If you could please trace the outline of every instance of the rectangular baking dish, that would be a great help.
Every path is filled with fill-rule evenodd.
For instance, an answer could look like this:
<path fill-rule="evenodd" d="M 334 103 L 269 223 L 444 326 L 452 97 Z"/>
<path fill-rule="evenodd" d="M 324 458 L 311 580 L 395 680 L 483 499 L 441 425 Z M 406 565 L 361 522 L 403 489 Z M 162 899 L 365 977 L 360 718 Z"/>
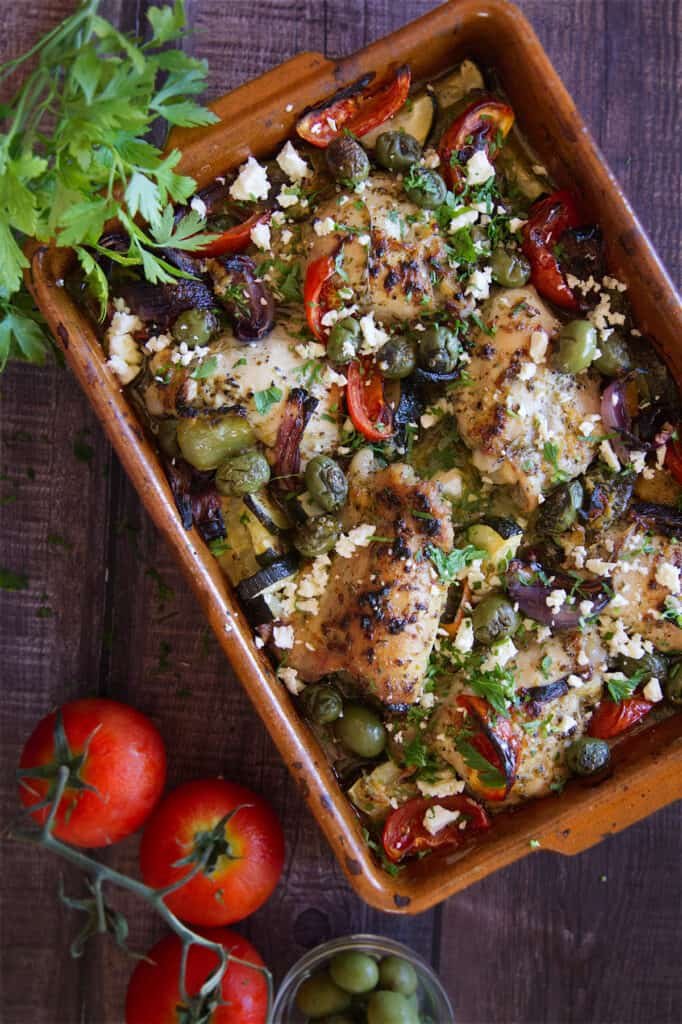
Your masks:
<path fill-rule="evenodd" d="M 362 837 L 361 826 L 310 732 L 294 711 L 287 691 L 276 679 L 268 661 L 253 643 L 250 628 L 217 564 L 195 531 L 184 532 L 161 466 L 126 396 L 109 370 L 96 331 L 60 284 L 72 255 L 66 250 L 31 244 L 27 280 L 56 340 L 88 397 L 153 521 L 172 547 L 220 643 L 301 790 L 354 890 L 367 902 L 387 912 L 421 912 L 495 870 L 529 853 L 536 845 L 565 854 L 576 853 L 682 796 L 682 715 L 667 718 L 621 743 L 614 752 L 614 775 L 597 787 L 571 782 L 561 796 L 537 801 L 497 818 L 495 826 L 480 843 L 465 851 L 443 852 L 410 864 L 394 878 L 379 868 Z M 531 28 L 519 11 L 505 0 L 454 0 L 340 62 L 305 52 L 212 104 L 221 121 L 206 129 L 174 131 L 168 144 L 183 151 L 179 171 L 192 175 L 201 187 L 251 154 L 264 157 L 290 135 L 300 112 L 371 70 L 380 77 L 398 64 L 410 63 L 416 82 L 438 75 L 466 56 L 497 69 L 524 133 L 556 180 L 581 192 L 587 212 L 601 223 L 607 243 L 609 268 L 626 282 L 639 325 L 651 337 L 670 365 L 679 385 L 682 380 L 682 309 L 674 288 Z"/>

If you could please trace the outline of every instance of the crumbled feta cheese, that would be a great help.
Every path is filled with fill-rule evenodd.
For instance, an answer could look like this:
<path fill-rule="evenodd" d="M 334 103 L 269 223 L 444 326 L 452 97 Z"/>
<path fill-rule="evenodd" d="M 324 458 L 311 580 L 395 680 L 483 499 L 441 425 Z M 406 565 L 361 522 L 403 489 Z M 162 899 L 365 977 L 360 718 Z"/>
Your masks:
<path fill-rule="evenodd" d="M 633 637 L 628 636 L 625 624 L 622 619 L 617 619 L 612 634 L 608 640 L 609 652 L 612 656 L 621 655 L 631 658 L 635 660 L 640 660 L 647 651 L 644 645 L 640 634 L 633 634 Z"/>
<path fill-rule="evenodd" d="M 563 735 L 567 735 L 573 731 L 577 726 L 577 720 L 571 716 L 566 714 L 559 717 L 556 723 L 556 731 Z"/>
<path fill-rule="evenodd" d="M 584 546 L 575 546 L 570 553 L 572 557 L 574 566 L 577 568 L 584 568 L 587 551 Z"/>
<path fill-rule="evenodd" d="M 539 176 L 548 177 L 548 173 L 546 169 L 543 165 L 536 164 L 532 166 L 532 171 Z"/>
<path fill-rule="evenodd" d="M 295 351 L 303 360 L 320 359 L 324 357 L 326 353 L 326 349 L 325 346 L 317 342 L 309 342 L 307 343 L 302 343 L 295 346 Z"/>
<path fill-rule="evenodd" d="M 294 645 L 294 631 L 292 626 L 275 626 L 273 630 L 273 637 L 275 645 L 281 649 L 292 649 Z"/>
<path fill-rule="evenodd" d="M 657 567 L 655 577 L 657 583 L 671 592 L 671 594 L 676 595 L 681 593 L 680 574 L 680 570 L 673 564 L 669 562 L 662 562 Z"/>
<path fill-rule="evenodd" d="M 584 684 L 584 680 L 580 676 L 570 673 L 567 679 L 568 686 L 572 688 L 581 688 Z"/>
<path fill-rule="evenodd" d="M 546 598 L 546 605 L 555 613 L 559 611 L 566 601 L 567 593 L 564 589 L 558 588 L 552 590 Z"/>
<path fill-rule="evenodd" d="M 519 232 L 528 221 L 520 218 L 514 217 L 509 220 L 509 230 L 513 233 Z"/>
<path fill-rule="evenodd" d="M 270 183 L 268 179 L 266 169 L 251 155 L 246 162 L 241 166 L 237 177 L 230 187 L 229 192 L 233 199 L 244 201 L 267 198 L 270 188 Z"/>
<path fill-rule="evenodd" d="M 594 602 L 589 600 L 584 600 L 580 602 L 579 607 L 580 615 L 584 617 L 590 615 L 594 606 Z"/>
<path fill-rule="evenodd" d="M 465 291 L 465 294 L 470 295 L 477 300 L 483 300 L 488 298 L 490 293 L 490 287 L 492 280 L 492 269 L 489 265 L 481 270 L 475 270 L 469 277 Z"/>
<path fill-rule="evenodd" d="M 424 152 L 421 161 L 421 165 L 429 169 L 434 169 L 440 165 L 440 157 L 437 151 L 429 146 Z"/>
<path fill-rule="evenodd" d="M 615 278 L 610 276 L 604 276 L 602 280 L 602 284 L 604 288 L 623 292 L 627 291 L 627 285 Z"/>
<path fill-rule="evenodd" d="M 479 218 L 479 214 L 476 210 L 464 209 L 460 212 L 456 213 L 449 223 L 449 232 L 455 232 L 469 225 L 475 224 Z"/>
<path fill-rule="evenodd" d="M 498 667 L 503 668 L 519 652 L 510 637 L 493 646 L 490 652 L 484 660 L 482 665 L 483 671 L 492 671 Z"/>
<path fill-rule="evenodd" d="M 443 798 L 462 793 L 465 787 L 464 781 L 458 779 L 448 772 L 438 773 L 432 782 L 420 779 L 417 780 L 417 786 L 419 790 L 424 797 L 436 797 Z"/>
<path fill-rule="evenodd" d="M 293 695 L 299 695 L 305 688 L 305 684 L 299 677 L 296 669 L 289 667 L 280 667 L 277 671 L 277 675 L 282 681 L 289 692 Z"/>
<path fill-rule="evenodd" d="M 255 635 L 254 638 L 254 642 L 257 649 L 262 649 L 265 647 L 265 643 L 261 636 Z"/>
<path fill-rule="evenodd" d="M 532 332 L 530 342 L 530 355 L 534 362 L 538 364 L 543 363 L 545 359 L 549 341 L 548 335 L 546 331 L 540 329 Z"/>
<path fill-rule="evenodd" d="M 663 694 L 659 679 L 655 677 L 651 677 L 643 688 L 642 692 L 645 699 L 653 703 L 657 703 L 663 700 Z"/>
<path fill-rule="evenodd" d="M 606 575 L 612 572 L 616 567 L 616 563 L 603 560 L 595 557 L 585 560 L 585 567 L 588 571 L 597 575 Z"/>
<path fill-rule="evenodd" d="M 460 811 L 451 811 L 439 805 L 435 805 L 426 809 L 423 820 L 424 827 L 431 835 L 435 835 L 447 826 L 455 822 L 460 816 Z"/>
<path fill-rule="evenodd" d="M 461 653 L 467 653 L 472 650 L 474 643 L 474 638 L 473 623 L 471 618 L 465 617 L 462 620 L 457 630 L 454 640 L 454 647 Z"/>
<path fill-rule="evenodd" d="M 250 232 L 250 238 L 253 243 L 258 248 L 265 251 L 269 251 L 271 247 L 271 232 L 269 224 L 261 222 L 254 225 Z"/>
<path fill-rule="evenodd" d="M 294 106 L 292 103 L 288 103 L 285 107 L 285 111 L 288 113 L 292 112 L 294 110 Z"/>
<path fill-rule="evenodd" d="M 171 338 L 163 333 L 155 336 L 150 337 L 144 345 L 143 348 L 148 355 L 162 351 L 168 347 L 172 342 Z"/>
<path fill-rule="evenodd" d="M 290 179 L 297 182 L 307 177 L 312 173 L 310 168 L 306 162 L 300 155 L 290 141 L 287 141 L 275 160 L 279 166 Z"/>
<path fill-rule="evenodd" d="M 360 318 L 360 327 L 363 339 L 360 351 L 364 354 L 370 354 L 377 351 L 387 342 L 389 337 L 388 333 L 375 323 L 374 316 L 374 311 Z"/>
<path fill-rule="evenodd" d="M 286 246 L 289 244 L 294 236 L 292 230 L 286 229 L 281 232 L 281 236 L 280 236 L 282 244 Z"/>
<path fill-rule="evenodd" d="M 331 217 L 328 216 L 322 219 L 314 219 L 313 228 L 316 235 L 320 237 L 324 237 L 334 232 L 335 228 L 335 220 Z"/>
<path fill-rule="evenodd" d="M 485 150 L 478 150 L 471 156 L 466 165 L 466 184 L 470 186 L 482 185 L 495 175 L 495 168 L 490 162 Z"/>
<path fill-rule="evenodd" d="M 536 375 L 537 367 L 534 362 L 529 362 L 522 365 L 519 371 L 519 380 L 526 381 L 531 379 Z"/>
<path fill-rule="evenodd" d="M 345 558 L 351 558 L 355 552 L 357 547 L 367 547 L 371 541 L 372 537 L 376 531 L 376 526 L 372 524 L 361 524 L 361 525 L 340 536 L 335 545 L 335 550 L 340 557 Z"/>
<path fill-rule="evenodd" d="M 277 196 L 277 201 L 281 207 L 285 209 L 295 205 L 300 202 L 302 206 L 307 204 L 307 200 L 302 199 L 298 194 L 296 186 L 289 186 L 283 185 L 280 190 Z"/>
<path fill-rule="evenodd" d="M 605 440 L 601 442 L 599 447 L 600 457 L 607 465 L 611 469 L 615 472 L 620 471 L 620 462 L 609 441 Z"/>
<path fill-rule="evenodd" d="M 364 247 L 369 247 L 371 240 L 370 235 L 364 234 L 357 237 L 358 243 Z"/>
<path fill-rule="evenodd" d="M 456 468 L 444 471 L 441 471 L 435 475 L 434 479 L 440 487 L 445 497 L 449 498 L 456 501 L 461 498 L 463 491 L 463 480 L 462 473 Z"/>
<path fill-rule="evenodd" d="M 271 223 L 275 225 L 280 226 L 286 223 L 286 217 L 284 213 L 280 210 L 273 212 L 271 216 Z"/>
<path fill-rule="evenodd" d="M 130 383 L 137 375 L 141 369 L 143 358 L 139 347 L 131 334 L 141 329 L 143 325 L 139 318 L 130 312 L 121 299 L 121 308 L 114 312 L 111 323 L 106 332 L 105 338 L 108 355 L 107 365 L 116 375 L 123 385 Z"/>
<path fill-rule="evenodd" d="M 201 219 L 206 219 L 207 213 L 207 207 L 205 202 L 198 196 L 194 196 L 190 202 L 190 208 L 196 212 Z"/>

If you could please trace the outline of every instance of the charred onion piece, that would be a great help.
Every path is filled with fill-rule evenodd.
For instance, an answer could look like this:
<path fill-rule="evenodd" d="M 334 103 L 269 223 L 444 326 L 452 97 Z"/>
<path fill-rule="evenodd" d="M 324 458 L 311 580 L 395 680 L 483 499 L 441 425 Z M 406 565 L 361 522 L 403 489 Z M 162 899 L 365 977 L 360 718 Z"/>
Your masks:
<path fill-rule="evenodd" d="M 317 399 L 309 396 L 307 391 L 301 388 L 293 388 L 289 393 L 279 427 L 275 448 L 275 477 L 280 488 L 286 490 L 297 490 L 300 484 L 299 480 L 301 459 L 300 446 L 304 431 L 318 403 Z"/>
<path fill-rule="evenodd" d="M 255 275 L 255 264 L 250 258 L 242 255 L 229 255 L 216 260 L 226 272 L 226 280 L 221 279 L 216 285 L 216 294 L 232 319 L 234 335 L 240 342 L 251 342 L 261 340 L 271 331 L 274 323 L 274 301 L 271 293 Z"/>
<path fill-rule="evenodd" d="M 682 512 L 674 507 L 662 504 L 643 502 L 632 502 L 629 511 L 630 518 L 641 523 L 659 533 L 671 537 L 682 538 Z"/>
<path fill-rule="evenodd" d="M 164 461 L 164 467 L 183 526 L 187 531 L 195 524 L 203 539 L 207 542 L 225 537 L 226 533 L 221 510 L 220 497 L 214 486 L 212 479 L 205 474 L 199 474 L 184 460 L 177 458 Z"/>
<path fill-rule="evenodd" d="M 479 782 L 478 787 L 489 801 L 500 801 L 505 799 L 515 781 L 519 754 L 520 742 L 509 719 L 497 714 L 489 703 L 481 697 L 464 694 L 457 698 L 457 706 L 467 714 L 466 725 L 473 719 L 473 725 L 480 730 L 470 741 L 479 753 L 504 776 L 505 786 L 498 789 L 492 789 Z"/>
<path fill-rule="evenodd" d="M 629 435 L 631 427 L 631 419 L 627 408 L 624 381 L 617 378 L 608 385 L 602 395 L 601 402 L 601 417 L 607 433 L 614 431 L 622 435 Z M 620 439 L 616 438 L 612 442 L 614 450 L 621 461 L 627 464 L 629 460 L 628 450 Z"/>
<path fill-rule="evenodd" d="M 519 695 L 526 702 L 524 706 L 526 711 L 533 717 L 537 716 L 540 712 L 543 705 L 565 695 L 568 691 L 568 677 L 566 676 L 549 683 L 528 688 L 524 688 L 519 691 Z"/>
<path fill-rule="evenodd" d="M 128 281 L 117 284 L 117 292 L 136 315 L 144 321 L 155 324 L 158 328 L 165 331 L 183 311 L 194 308 L 203 309 L 211 309 L 217 306 L 216 298 L 211 290 L 202 281 L 181 279 L 175 284 L 153 284 L 141 281 Z"/>
<path fill-rule="evenodd" d="M 517 602 L 522 613 L 546 626 L 560 630 L 578 628 L 582 615 L 579 609 L 580 602 L 587 600 L 594 602 L 590 615 L 599 614 L 611 599 L 610 578 L 600 578 L 593 580 L 584 580 L 577 585 L 575 577 L 560 571 L 544 571 L 538 563 L 529 563 L 518 558 L 512 560 L 506 574 L 506 588 L 511 598 Z M 575 598 L 572 606 L 565 603 L 556 611 L 546 603 L 553 590 L 562 589 Z M 551 583 L 542 582 L 551 577 Z"/>

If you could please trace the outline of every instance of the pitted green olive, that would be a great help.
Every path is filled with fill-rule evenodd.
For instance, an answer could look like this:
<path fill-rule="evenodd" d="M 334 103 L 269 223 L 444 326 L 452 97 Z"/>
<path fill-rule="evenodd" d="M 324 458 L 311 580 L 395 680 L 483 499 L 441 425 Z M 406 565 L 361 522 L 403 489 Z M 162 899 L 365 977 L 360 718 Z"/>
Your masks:
<path fill-rule="evenodd" d="M 367 1010 L 367 1018 L 368 1024 L 418 1024 L 418 1018 L 411 1003 L 400 992 L 377 990 L 369 998 Z"/>
<path fill-rule="evenodd" d="M 337 985 L 345 991 L 355 995 L 363 994 L 369 992 L 375 988 L 379 979 L 379 970 L 376 960 L 359 950 L 347 950 L 334 955 L 329 964 L 329 972 L 332 979 Z"/>
<path fill-rule="evenodd" d="M 185 342 L 190 349 L 200 346 L 205 346 L 218 327 L 218 322 L 214 313 L 209 310 L 191 309 L 185 311 L 179 315 L 173 324 L 171 331 L 173 338 L 178 342 Z"/>
<path fill-rule="evenodd" d="M 248 450 L 240 454 L 229 458 L 218 467 L 215 478 L 216 488 L 221 494 L 236 496 L 256 492 L 262 489 L 268 482 L 270 478 L 270 465 L 263 454 L 255 450 Z"/>
<path fill-rule="evenodd" d="M 200 417 L 179 420 L 177 431 L 177 439 L 183 457 L 198 470 L 205 471 L 215 469 L 227 458 L 253 446 L 255 439 L 252 429 L 245 418 L 234 415 L 227 415 L 216 418 Z"/>
<path fill-rule="evenodd" d="M 415 369 L 417 360 L 415 343 L 406 337 L 397 336 L 386 343 L 377 354 L 377 365 L 383 376 L 388 379 L 402 379 L 410 375 Z"/>
<path fill-rule="evenodd" d="M 386 744 L 386 731 L 378 715 L 364 705 L 349 703 L 344 706 L 343 716 L 337 720 L 334 727 L 336 736 L 347 750 L 361 757 L 368 758 L 377 757 L 383 750 Z"/>
<path fill-rule="evenodd" d="M 443 179 L 437 172 L 413 164 L 403 181 L 403 186 L 408 197 L 415 205 L 425 209 L 434 209 L 440 206 L 445 200 L 447 193 L 447 188 Z"/>
<path fill-rule="evenodd" d="M 327 347 L 327 357 L 334 363 L 338 365 L 345 365 L 356 357 L 361 341 L 361 332 L 359 322 L 351 317 L 347 317 L 335 323 L 330 332 Z"/>
<path fill-rule="evenodd" d="M 520 251 L 506 249 L 498 245 L 493 251 L 490 260 L 493 280 L 502 287 L 513 288 L 524 286 L 529 281 L 531 272 L 530 264 Z"/>
<path fill-rule="evenodd" d="M 666 657 L 658 651 L 654 650 L 649 652 L 645 652 L 641 658 L 637 659 L 621 655 L 616 658 L 615 668 L 629 677 L 643 674 L 642 679 L 657 678 L 661 685 L 667 677 L 669 669 Z"/>
<path fill-rule="evenodd" d="M 473 609 L 472 620 L 475 638 L 478 642 L 489 646 L 496 642 L 514 634 L 519 624 L 519 617 L 510 600 L 502 594 L 494 594 L 486 597 Z"/>
<path fill-rule="evenodd" d="M 368 176 L 370 171 L 370 164 L 368 156 L 360 144 L 348 135 L 341 135 L 332 141 L 326 149 L 326 160 L 329 171 L 335 180 L 346 182 L 353 185 L 365 180 Z"/>
<path fill-rule="evenodd" d="M 301 1013 L 315 1020 L 347 1009 L 351 1003 L 351 996 L 337 985 L 326 972 L 320 972 L 304 980 L 298 989 L 296 996 L 296 1004 Z"/>
<path fill-rule="evenodd" d="M 573 773 L 582 776 L 587 776 L 602 770 L 608 766 L 610 759 L 610 746 L 605 740 L 591 737 L 583 736 L 573 742 L 568 749 L 566 756 L 568 766 Z"/>
<path fill-rule="evenodd" d="M 304 557 L 313 558 L 326 553 L 333 548 L 340 534 L 340 528 L 338 522 L 331 515 L 323 515 L 312 519 L 301 525 L 295 530 L 293 537 L 294 546 Z"/>
<path fill-rule="evenodd" d="M 597 332 L 594 326 L 587 320 L 573 320 L 562 327 L 559 336 L 559 348 L 555 355 L 555 365 L 563 372 L 576 374 L 589 367 L 597 353 Z"/>
<path fill-rule="evenodd" d="M 303 690 L 300 698 L 306 715 L 311 721 L 322 725 L 332 723 L 340 717 L 343 707 L 342 697 L 336 687 L 328 683 L 322 683 L 308 686 Z"/>
<path fill-rule="evenodd" d="M 600 353 L 593 364 L 596 369 L 605 376 L 614 377 L 626 372 L 632 368 L 632 362 L 628 345 L 622 335 L 614 330 L 608 337 L 600 339 L 598 347 Z"/>
<path fill-rule="evenodd" d="M 461 346 L 457 333 L 445 327 L 433 325 L 427 328 L 419 337 L 419 365 L 425 370 L 432 373 L 443 374 L 450 373 L 455 370 L 461 355 Z"/>
<path fill-rule="evenodd" d="M 375 160 L 384 168 L 395 171 L 407 171 L 411 165 L 420 159 L 422 152 L 422 148 L 417 139 L 405 132 L 397 131 L 386 131 L 378 136 L 375 147 Z"/>
<path fill-rule="evenodd" d="M 418 984 L 417 974 L 413 966 L 406 960 L 393 954 L 383 958 L 379 965 L 379 983 L 382 989 L 396 991 L 405 996 L 410 996 L 416 992 Z"/>
<path fill-rule="evenodd" d="M 344 472 L 335 460 L 327 456 L 319 455 L 311 459 L 305 469 L 305 481 L 308 492 L 316 503 L 327 511 L 331 512 L 341 507 L 345 502 L 348 491 L 347 481 Z"/>

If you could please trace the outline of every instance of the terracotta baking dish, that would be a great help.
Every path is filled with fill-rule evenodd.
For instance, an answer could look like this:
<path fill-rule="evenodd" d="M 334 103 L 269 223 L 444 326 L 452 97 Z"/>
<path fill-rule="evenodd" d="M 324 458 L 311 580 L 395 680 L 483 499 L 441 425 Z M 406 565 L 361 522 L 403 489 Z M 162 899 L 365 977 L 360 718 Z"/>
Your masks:
<path fill-rule="evenodd" d="M 294 712 L 286 689 L 276 680 L 267 659 L 254 647 L 249 627 L 215 561 L 195 531 L 184 532 L 160 464 L 127 398 L 108 369 L 95 329 L 58 283 L 71 257 L 68 251 L 32 246 L 29 283 L 53 333 L 90 400 L 149 513 L 174 550 L 220 642 L 331 845 L 353 888 L 369 903 L 386 911 L 420 912 L 497 869 L 529 853 L 531 838 L 545 848 L 568 854 L 576 853 L 682 796 L 682 715 L 668 718 L 619 744 L 612 777 L 595 788 L 572 782 L 561 796 L 531 803 L 514 813 L 501 815 L 485 840 L 468 851 L 434 856 L 412 864 L 393 879 L 376 864 L 362 837 L 361 827 L 311 734 Z M 526 19 L 506 0 L 453 0 L 386 38 L 337 63 L 315 53 L 304 53 L 214 103 L 221 122 L 207 129 L 175 132 L 170 143 L 183 151 L 180 170 L 195 177 L 201 187 L 251 153 L 263 157 L 291 133 L 298 113 L 370 70 L 381 76 L 388 68 L 408 61 L 416 81 L 437 75 L 467 55 L 498 70 L 523 130 L 558 182 L 577 188 L 606 235 L 610 269 L 627 282 L 640 328 L 651 335 L 682 383 L 682 309 L 669 279 Z"/>

